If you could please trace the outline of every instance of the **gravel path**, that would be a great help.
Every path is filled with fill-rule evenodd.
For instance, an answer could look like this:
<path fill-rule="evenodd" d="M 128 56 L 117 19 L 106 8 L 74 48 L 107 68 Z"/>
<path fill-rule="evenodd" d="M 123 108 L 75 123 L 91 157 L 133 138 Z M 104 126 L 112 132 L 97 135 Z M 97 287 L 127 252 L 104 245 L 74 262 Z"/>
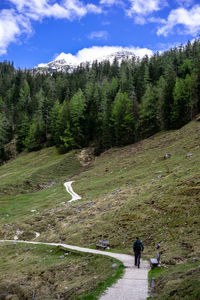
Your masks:
<path fill-rule="evenodd" d="M 65 182 L 64 185 L 66 189 L 66 190 L 72 197 L 73 198 L 69 201 L 67 202 L 71 202 L 82 199 L 81 196 L 80 196 L 74 192 L 72 187 L 71 184 L 75 181 L 71 181 L 69 182 Z"/>
<path fill-rule="evenodd" d="M 62 247 L 83 252 L 104 255 L 110 256 L 115 258 L 119 260 L 124 264 L 125 268 L 125 272 L 122 278 L 118 280 L 118 282 L 106 290 L 104 294 L 100 298 L 100 300 L 143 300 L 147 298 L 148 294 L 148 278 L 149 264 L 145 261 L 141 261 L 141 265 L 140 270 L 134 266 L 134 260 L 133 256 L 124 254 L 113 253 L 99 250 L 92 249 L 69 245 L 68 244 L 52 243 L 47 243 L 28 241 L 3 240 L 0 241 L 0 242 L 8 242 L 38 244 L 42 244 L 56 246 L 61 245 Z"/>

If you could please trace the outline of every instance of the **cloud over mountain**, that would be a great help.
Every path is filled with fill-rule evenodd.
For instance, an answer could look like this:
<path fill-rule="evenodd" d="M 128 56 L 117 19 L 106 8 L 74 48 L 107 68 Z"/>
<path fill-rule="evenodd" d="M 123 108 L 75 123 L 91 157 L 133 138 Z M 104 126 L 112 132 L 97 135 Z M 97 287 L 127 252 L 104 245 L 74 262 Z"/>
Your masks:
<path fill-rule="evenodd" d="M 130 58 L 134 56 L 141 58 L 145 56 L 146 55 L 150 56 L 153 54 L 152 50 L 146 48 L 132 47 L 109 46 L 97 47 L 99 46 L 94 46 L 90 48 L 85 48 L 79 51 L 74 55 L 70 53 L 67 53 L 67 54 L 63 52 L 56 57 L 55 60 L 49 63 L 45 64 L 39 64 L 38 67 L 42 67 L 42 68 L 51 66 L 53 68 L 61 70 L 64 65 L 64 67 L 67 65 L 72 66 L 72 68 L 77 66 L 83 63 L 89 62 L 90 63 L 97 60 L 98 61 L 108 60 L 113 61 L 115 57 L 117 57 L 119 61 L 125 58 L 125 57 L 129 57 Z"/>

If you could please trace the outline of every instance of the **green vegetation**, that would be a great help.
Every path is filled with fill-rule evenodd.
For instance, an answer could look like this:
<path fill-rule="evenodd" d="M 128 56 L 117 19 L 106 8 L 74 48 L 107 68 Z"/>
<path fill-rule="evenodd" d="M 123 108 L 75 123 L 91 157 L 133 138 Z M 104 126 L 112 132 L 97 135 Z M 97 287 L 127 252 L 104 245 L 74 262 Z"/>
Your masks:
<path fill-rule="evenodd" d="M 121 263 L 114 259 L 98 255 L 85 254 L 65 249 L 61 247 L 57 247 L 42 245 L 4 243 L 0 245 L 0 262 L 1 266 L 0 281 L 0 298 L 3 299 L 30 299 L 57 299 L 58 297 L 64 299 L 76 299 L 80 297 L 80 299 L 97 299 L 97 295 L 104 289 L 111 284 L 122 275 L 123 269 Z M 118 267 L 112 270 L 112 263 L 117 263 Z"/>
<path fill-rule="evenodd" d="M 29 193 L 27 192 L 37 191 L 49 185 L 53 185 L 68 178 L 79 171 L 81 167 L 81 165 L 77 157 L 77 152 L 68 153 L 64 155 L 60 155 L 55 148 L 51 147 L 51 148 L 44 149 L 37 152 L 33 152 L 28 155 L 26 153 L 22 153 L 17 159 L 12 161 L 7 164 L 3 165 L 0 169 L 0 176 L 1 180 L 0 193 L 1 196 L 10 194 Z"/>
<path fill-rule="evenodd" d="M 199 284 L 200 276 L 200 261 L 196 261 L 195 260 L 190 260 L 186 263 L 177 265 L 172 267 L 170 266 L 166 268 L 157 268 L 154 270 L 150 271 L 150 278 L 154 277 L 156 285 L 155 286 L 155 290 L 152 299 L 166 300 L 169 299 L 176 300 L 174 299 L 197 300 L 200 298 L 200 288 Z"/>
<path fill-rule="evenodd" d="M 192 43 L 172 49 L 161 54 L 156 53 L 151 57 L 146 56 L 141 60 L 134 58 L 130 60 L 124 60 L 120 65 L 116 59 L 111 65 L 109 61 L 99 63 L 95 62 L 90 66 L 79 66 L 71 73 L 54 72 L 53 74 L 41 74 L 35 70 L 15 70 L 12 64 L 6 63 L 0 63 L 0 164 L 23 150 L 34 151 L 49 146 L 56 146 L 61 153 L 80 148 L 87 147 L 92 144 L 95 148 L 95 154 L 99 154 L 114 146 L 123 146 L 143 139 L 162 130 L 177 129 L 189 122 L 200 112 L 200 40 L 196 39 Z"/>
<path fill-rule="evenodd" d="M 199 137 L 200 129 L 200 122 L 194 121 L 180 129 L 161 133 L 129 146 L 111 149 L 98 156 L 87 167 L 81 168 L 77 158 L 78 153 L 58 154 L 54 148 L 49 148 L 34 152 L 21 154 L 18 158 L 3 165 L 0 169 L 0 175 L 2 179 L 0 183 L 0 190 L 8 189 L 13 179 L 15 184 L 20 186 L 19 191 L 16 186 L 9 194 L 3 193 L 0 202 L 1 207 L 0 234 L 0 239 L 13 239 L 17 233 L 19 239 L 33 239 L 48 242 L 63 242 L 81 246 L 94 247 L 100 238 L 109 240 L 112 250 L 132 254 L 132 242 L 138 234 L 144 243 L 145 248 L 143 256 L 147 259 L 156 255 L 154 247 L 158 242 L 163 241 L 160 249 L 161 253 L 161 263 L 171 272 L 180 271 L 179 286 L 181 290 L 183 283 L 185 295 L 190 295 L 191 288 L 198 296 L 198 289 L 196 283 L 197 277 L 190 274 L 190 286 L 184 284 L 184 277 L 188 270 L 184 266 L 196 257 L 200 257 L 200 248 L 199 233 L 200 221 L 199 217 L 200 211 L 200 177 L 199 173 L 200 151 Z M 82 196 L 82 200 L 70 203 L 66 202 L 71 198 L 64 189 L 63 182 L 68 181 L 75 181 L 73 185 L 75 191 Z M 34 187 L 42 177 L 45 184 L 41 190 L 27 191 L 24 184 L 24 178 L 29 178 Z M 162 295 L 161 286 L 168 291 L 168 287 L 162 286 L 156 274 L 156 295 Z M 166 283 L 171 280 L 165 269 L 158 275 L 166 278 Z M 173 299 L 181 299 L 179 292 L 174 290 Z M 49 188 L 48 186 L 53 180 L 57 183 Z M 51 167 L 59 172 L 50 172 Z M 36 238 L 36 232 L 41 233 L 40 237 Z M 168 159 L 164 158 L 165 154 L 170 154 Z M 191 269 L 196 266 L 195 264 L 191 264 Z M 37 179 L 37 173 L 42 175 Z M 43 159 L 39 162 L 40 154 Z M 13 176 L 16 171 L 17 177 Z"/>

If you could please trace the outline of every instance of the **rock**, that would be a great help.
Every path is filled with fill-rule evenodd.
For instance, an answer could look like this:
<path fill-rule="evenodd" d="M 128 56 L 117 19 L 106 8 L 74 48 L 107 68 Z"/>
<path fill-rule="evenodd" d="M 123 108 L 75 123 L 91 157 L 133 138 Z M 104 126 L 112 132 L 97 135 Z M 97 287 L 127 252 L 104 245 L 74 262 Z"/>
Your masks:
<path fill-rule="evenodd" d="M 30 248 L 24 248 L 25 253 L 26 252 L 30 250 Z"/>
<path fill-rule="evenodd" d="M 171 156 L 171 154 L 165 154 L 164 159 L 169 159 Z"/>
<path fill-rule="evenodd" d="M 113 195 L 117 194 L 122 190 L 119 188 L 117 188 L 115 192 L 112 193 Z"/>
<path fill-rule="evenodd" d="M 117 268 L 117 264 L 115 263 L 113 264 L 112 265 L 112 269 L 116 269 Z"/>
<path fill-rule="evenodd" d="M 57 183 L 53 181 L 54 182 L 49 183 L 51 184 L 46 185 L 46 188 L 49 188 L 55 185 Z"/>
<path fill-rule="evenodd" d="M 196 119 L 196 121 L 199 121 L 200 123 L 200 117 L 199 115 Z"/>
<path fill-rule="evenodd" d="M 31 212 L 35 212 L 37 211 L 33 209 L 32 211 L 31 209 Z"/>

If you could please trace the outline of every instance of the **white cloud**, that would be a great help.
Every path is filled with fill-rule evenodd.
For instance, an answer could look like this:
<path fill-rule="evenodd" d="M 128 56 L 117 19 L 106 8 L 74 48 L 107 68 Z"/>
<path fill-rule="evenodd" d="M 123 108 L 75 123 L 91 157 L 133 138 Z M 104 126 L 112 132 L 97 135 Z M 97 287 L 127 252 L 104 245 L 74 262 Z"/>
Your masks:
<path fill-rule="evenodd" d="M 134 15 L 142 15 L 144 16 L 152 13 L 161 9 L 166 5 L 166 1 L 160 0 L 129 0 L 131 6 L 129 10 L 127 10 L 127 15 L 131 17 Z"/>
<path fill-rule="evenodd" d="M 10 43 L 14 41 L 16 41 L 17 37 L 24 33 L 30 34 L 31 32 L 31 27 L 28 19 L 22 16 L 18 15 L 16 15 L 14 10 L 9 9 L 5 9 L 0 12 L 0 55 L 4 54 L 7 52 L 7 48 Z"/>
<path fill-rule="evenodd" d="M 108 37 L 108 32 L 106 31 L 93 31 L 95 32 L 91 32 L 88 37 L 90 39 L 107 39 Z"/>
<path fill-rule="evenodd" d="M 7 48 L 11 42 L 16 42 L 23 33 L 28 33 L 32 32 L 31 23 L 32 20 L 42 20 L 43 18 L 52 17 L 56 19 L 65 19 L 72 20 L 76 18 L 81 18 L 90 13 L 97 14 L 102 13 L 102 8 L 91 3 L 86 4 L 82 1 L 76 0 L 63 0 L 59 3 L 51 0 L 6 0 L 11 3 L 15 8 L 0 11 L 0 55 L 5 54 L 7 50 Z"/>
<path fill-rule="evenodd" d="M 100 13 L 102 12 L 101 8 L 91 3 L 92 4 L 85 4 L 82 2 L 78 0 L 63 0 L 61 4 L 58 4 L 57 2 L 53 4 L 52 1 L 48 0 L 28 0 L 30 1 L 24 0 L 8 0 L 16 6 L 16 8 L 19 12 L 24 14 L 28 16 L 29 18 L 37 20 L 37 19 L 41 19 L 45 17 L 53 17 L 57 19 L 62 18 L 73 19 L 77 17 L 79 17 L 79 18 L 84 16 L 88 13 Z"/>
<path fill-rule="evenodd" d="M 69 64 L 78 65 L 83 62 L 89 61 L 93 61 L 103 58 L 101 57 L 105 57 L 105 58 L 109 55 L 113 54 L 120 51 L 129 51 L 134 53 L 136 57 L 140 57 L 141 58 L 145 56 L 146 55 L 150 56 L 153 54 L 152 50 L 151 50 L 147 48 L 131 47 L 111 46 L 105 46 L 101 47 L 97 46 L 94 46 L 90 48 L 85 48 L 77 52 L 77 54 L 73 55 L 70 53 L 66 54 L 62 53 L 58 56 L 57 56 L 56 60 L 62 60 L 62 59 L 66 60 Z"/>
<path fill-rule="evenodd" d="M 143 16 L 139 15 L 136 15 L 134 19 L 134 21 L 136 24 L 143 25 L 147 23 L 147 19 Z"/>
<path fill-rule="evenodd" d="M 102 5 L 113 6 L 111 5 L 117 4 L 121 2 L 120 0 L 101 0 L 100 3 Z"/>
<path fill-rule="evenodd" d="M 182 25 L 183 29 L 181 33 L 185 34 L 189 34 L 195 36 L 200 32 L 200 5 L 196 5 L 189 10 L 188 10 L 184 8 L 179 8 L 171 11 L 169 15 L 167 20 L 166 20 L 164 25 L 158 29 L 157 34 L 166 36 L 171 33 L 173 32 L 174 27 Z"/>
<path fill-rule="evenodd" d="M 194 1 L 192 0 L 176 0 L 176 2 L 177 2 L 179 6 L 185 7 L 189 7 L 189 6 L 193 5 Z"/>
<path fill-rule="evenodd" d="M 162 24 L 160 23 L 165 24 L 166 23 L 165 19 L 157 17 L 150 17 L 149 19 L 148 17 L 148 22 L 155 23 L 159 23 Z"/>

